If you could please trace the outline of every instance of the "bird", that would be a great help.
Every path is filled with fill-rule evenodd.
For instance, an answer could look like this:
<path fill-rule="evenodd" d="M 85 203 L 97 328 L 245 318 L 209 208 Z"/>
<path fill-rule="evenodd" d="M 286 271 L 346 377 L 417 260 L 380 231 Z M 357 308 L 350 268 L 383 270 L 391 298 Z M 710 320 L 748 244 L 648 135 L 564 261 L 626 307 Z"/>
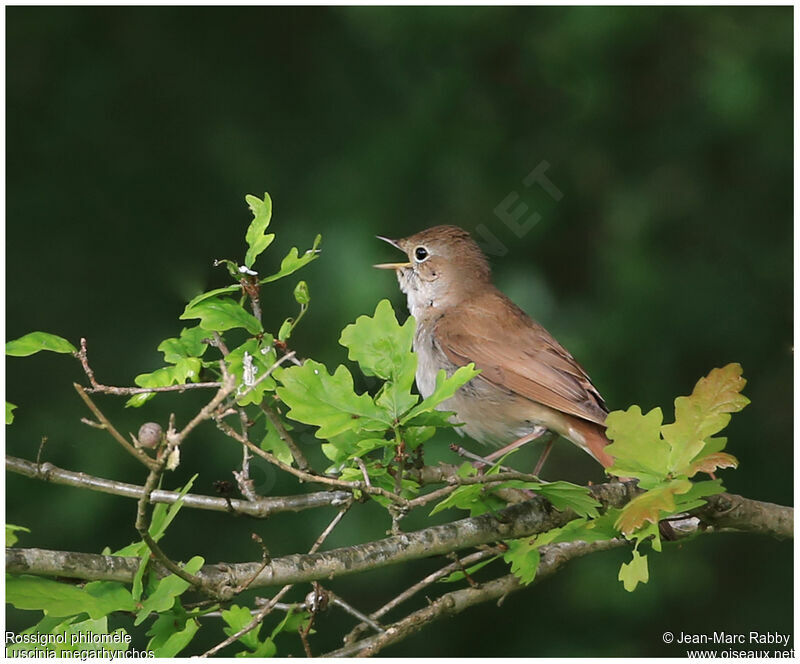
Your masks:
<path fill-rule="evenodd" d="M 453 421 L 463 424 L 457 429 L 480 443 L 500 449 L 485 458 L 492 460 L 549 432 L 560 435 L 588 453 L 606 469 L 613 465 L 613 458 L 606 450 L 605 420 L 608 413 L 604 400 L 584 369 L 552 335 L 493 285 L 488 259 L 467 231 L 455 225 L 439 225 L 398 240 L 376 236 L 407 254 L 407 262 L 376 264 L 375 268 L 394 270 L 415 324 L 413 348 L 418 357 L 416 384 L 423 398 L 433 393 L 438 372 L 444 369 L 449 377 L 458 367 L 473 363 L 480 372 L 437 408 L 455 413 Z M 550 439 L 534 471 L 537 476 L 552 444 Z"/>

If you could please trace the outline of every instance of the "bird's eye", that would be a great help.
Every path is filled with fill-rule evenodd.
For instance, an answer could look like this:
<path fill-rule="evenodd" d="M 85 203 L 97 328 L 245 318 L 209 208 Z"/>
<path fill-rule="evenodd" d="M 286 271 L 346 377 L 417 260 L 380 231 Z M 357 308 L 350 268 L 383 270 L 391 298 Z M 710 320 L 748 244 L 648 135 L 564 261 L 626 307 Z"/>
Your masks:
<path fill-rule="evenodd" d="M 429 253 L 425 247 L 419 246 L 414 250 L 414 254 L 415 258 L 418 262 L 423 262 L 429 257 Z"/>

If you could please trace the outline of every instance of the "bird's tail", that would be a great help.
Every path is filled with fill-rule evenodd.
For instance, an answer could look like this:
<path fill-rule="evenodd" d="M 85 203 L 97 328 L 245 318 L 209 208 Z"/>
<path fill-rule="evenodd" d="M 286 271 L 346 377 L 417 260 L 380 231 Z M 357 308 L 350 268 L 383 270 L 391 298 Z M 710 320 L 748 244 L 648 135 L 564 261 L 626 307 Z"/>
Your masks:
<path fill-rule="evenodd" d="M 577 420 L 572 423 L 570 428 L 575 430 L 580 441 L 572 439 L 582 448 L 600 463 L 606 469 L 610 467 L 614 464 L 614 459 L 604 448 L 611 443 L 605 435 L 605 428 L 598 424 L 584 420 Z"/>

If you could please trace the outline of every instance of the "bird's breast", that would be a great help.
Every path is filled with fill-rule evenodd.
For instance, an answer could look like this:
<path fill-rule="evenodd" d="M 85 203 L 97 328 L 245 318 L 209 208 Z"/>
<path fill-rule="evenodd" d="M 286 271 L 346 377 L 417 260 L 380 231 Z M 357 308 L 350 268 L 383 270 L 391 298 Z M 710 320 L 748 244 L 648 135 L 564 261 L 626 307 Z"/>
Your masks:
<path fill-rule="evenodd" d="M 437 343 L 433 331 L 433 326 L 418 320 L 413 345 L 418 358 L 416 376 L 417 386 L 422 396 L 426 398 L 432 394 L 435 388 L 436 377 L 443 368 L 449 375 L 458 368 L 449 361 Z"/>

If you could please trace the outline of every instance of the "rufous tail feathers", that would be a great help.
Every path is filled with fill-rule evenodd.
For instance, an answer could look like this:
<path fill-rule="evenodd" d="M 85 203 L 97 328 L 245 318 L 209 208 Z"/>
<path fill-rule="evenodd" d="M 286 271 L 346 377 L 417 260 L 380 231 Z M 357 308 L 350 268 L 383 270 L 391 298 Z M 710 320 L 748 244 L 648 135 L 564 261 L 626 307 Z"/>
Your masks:
<path fill-rule="evenodd" d="M 606 469 L 610 467 L 614 464 L 614 458 L 604 449 L 610 443 L 605 434 L 605 428 L 595 423 L 577 419 L 571 424 L 571 428 L 576 431 L 579 437 L 583 439 L 583 444 L 573 439 L 573 441 L 586 451 L 602 465 Z"/>

